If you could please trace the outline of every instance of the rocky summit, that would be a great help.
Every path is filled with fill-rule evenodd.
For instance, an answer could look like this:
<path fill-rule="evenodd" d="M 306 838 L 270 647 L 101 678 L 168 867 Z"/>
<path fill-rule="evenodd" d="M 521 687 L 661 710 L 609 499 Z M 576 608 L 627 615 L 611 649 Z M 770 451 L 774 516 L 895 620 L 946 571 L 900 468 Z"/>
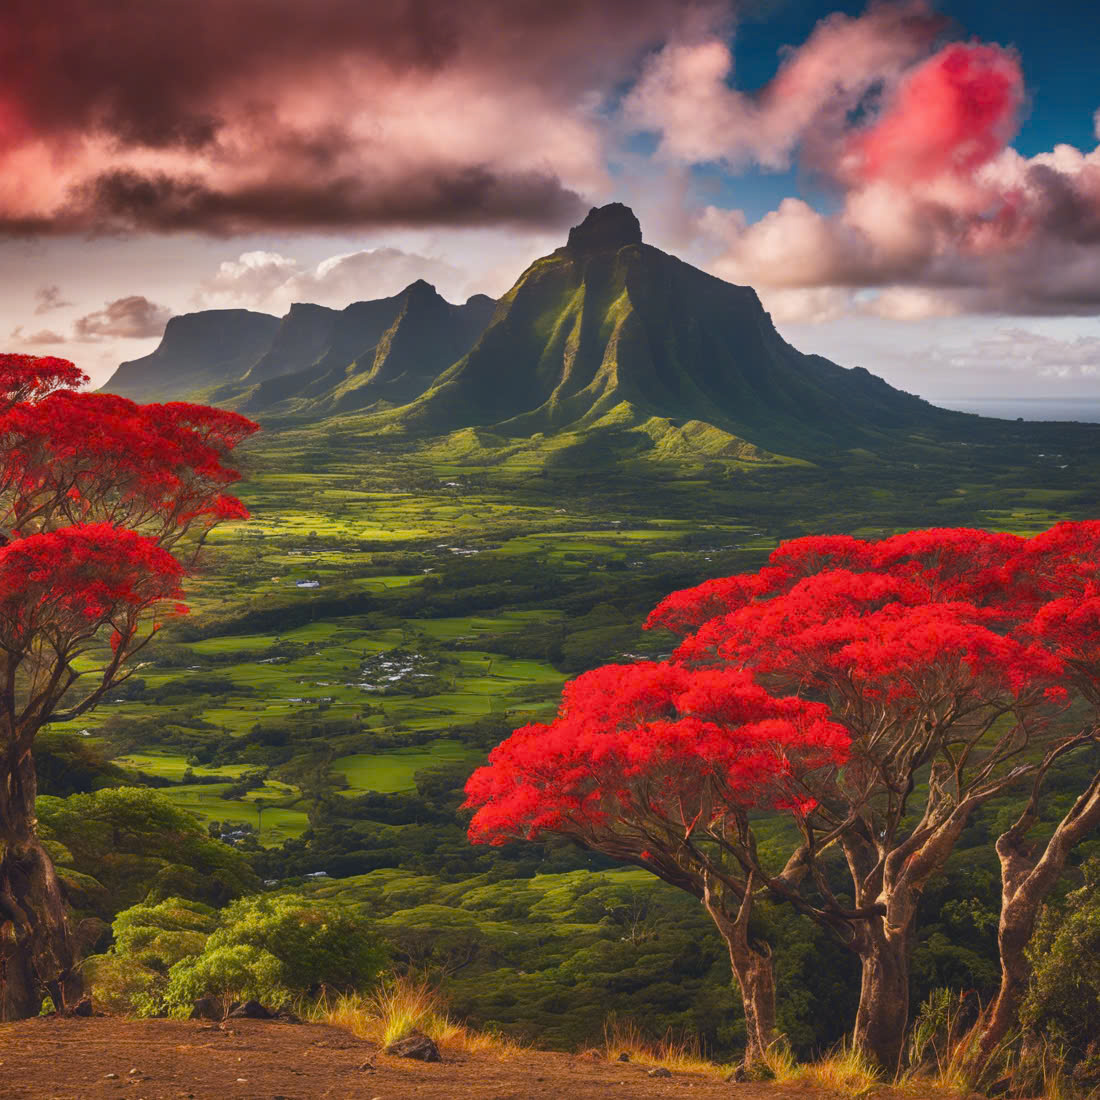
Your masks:
<path fill-rule="evenodd" d="M 573 252 L 613 250 L 629 245 L 642 243 L 642 233 L 639 220 L 630 208 L 620 203 L 612 203 L 601 207 L 591 209 L 583 222 L 570 230 L 566 247 Z"/>

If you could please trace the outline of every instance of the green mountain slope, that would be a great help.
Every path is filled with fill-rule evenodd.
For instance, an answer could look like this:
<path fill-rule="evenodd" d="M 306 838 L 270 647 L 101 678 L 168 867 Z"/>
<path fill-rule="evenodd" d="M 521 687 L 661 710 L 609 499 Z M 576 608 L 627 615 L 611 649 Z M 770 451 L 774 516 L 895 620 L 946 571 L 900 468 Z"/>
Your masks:
<path fill-rule="evenodd" d="M 318 416 L 378 406 L 389 407 L 406 403 L 421 395 L 445 368 L 465 354 L 488 322 L 496 303 L 485 295 L 476 296 L 463 305 L 448 304 L 427 282 L 419 280 L 391 298 L 355 303 L 340 312 L 306 304 L 294 305 L 283 321 L 268 352 L 239 382 L 214 396 L 248 413 L 289 412 Z"/>
<path fill-rule="evenodd" d="M 438 434 L 471 427 L 490 427 L 498 435 L 517 436 L 644 423 L 655 416 L 678 428 L 694 420 L 768 449 L 799 453 L 834 447 L 838 439 L 869 440 L 882 431 L 942 425 L 958 417 L 895 389 L 861 368 L 845 369 L 822 358 L 802 354 L 781 338 L 752 288 L 730 285 L 642 242 L 637 220 L 627 208 L 617 204 L 592 211 L 563 248 L 533 263 L 501 301 L 491 324 L 468 354 L 446 371 L 424 395 L 391 419 L 417 432 Z"/>

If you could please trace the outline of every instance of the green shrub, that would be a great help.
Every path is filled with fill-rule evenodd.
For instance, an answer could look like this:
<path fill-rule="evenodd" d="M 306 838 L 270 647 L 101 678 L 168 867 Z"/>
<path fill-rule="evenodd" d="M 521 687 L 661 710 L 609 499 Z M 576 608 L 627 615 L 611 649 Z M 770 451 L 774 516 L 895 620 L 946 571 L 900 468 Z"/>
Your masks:
<path fill-rule="evenodd" d="M 372 986 L 385 960 L 385 951 L 365 920 L 347 906 L 290 895 L 244 897 L 219 913 L 203 905 L 174 897 L 153 905 L 137 905 L 119 914 L 114 923 L 115 945 L 109 953 L 86 960 L 85 971 L 96 1000 L 112 1011 L 149 1015 L 188 1016 L 195 1000 L 209 996 L 221 999 L 224 1008 L 234 1000 L 255 999 L 272 1008 L 282 1007 L 297 998 L 314 994 L 324 987 L 348 993 Z"/>
<path fill-rule="evenodd" d="M 1032 981 L 1021 1011 L 1021 1021 L 1026 1029 L 1064 1047 L 1068 1060 L 1075 1063 L 1086 1056 L 1090 1045 L 1100 1034 L 1100 856 L 1085 864 L 1085 885 L 1069 894 L 1063 906 L 1047 906 L 1027 951 L 1033 968 Z"/>

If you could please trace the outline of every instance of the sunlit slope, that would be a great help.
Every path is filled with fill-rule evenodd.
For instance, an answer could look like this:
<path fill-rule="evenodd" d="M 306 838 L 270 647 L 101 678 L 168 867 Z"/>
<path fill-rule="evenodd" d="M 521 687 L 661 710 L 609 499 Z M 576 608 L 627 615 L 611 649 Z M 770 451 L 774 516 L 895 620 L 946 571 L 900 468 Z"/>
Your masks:
<path fill-rule="evenodd" d="M 817 356 L 803 355 L 781 338 L 752 288 L 731 285 L 641 242 L 636 220 L 625 207 L 604 207 L 573 232 L 570 244 L 535 262 L 500 302 L 493 320 L 469 353 L 447 370 L 421 398 L 385 418 L 389 425 L 435 435 L 472 427 L 491 427 L 497 435 L 516 437 L 596 427 L 626 429 L 659 418 L 678 428 L 689 422 L 712 426 L 729 436 L 769 450 L 798 454 L 850 446 L 896 430 L 939 426 L 960 418 L 891 387 L 862 368 L 845 369 Z"/>
<path fill-rule="evenodd" d="M 355 303 L 340 312 L 313 306 L 295 306 L 283 321 L 280 334 L 285 338 L 243 378 L 241 386 L 216 396 L 247 413 L 293 413 L 320 417 L 332 413 L 401 405 L 421 395 L 445 368 L 466 353 L 489 320 L 496 303 L 484 295 L 475 296 L 462 306 L 448 303 L 425 281 L 417 281 L 392 298 Z M 296 312 L 302 316 L 294 325 Z"/>

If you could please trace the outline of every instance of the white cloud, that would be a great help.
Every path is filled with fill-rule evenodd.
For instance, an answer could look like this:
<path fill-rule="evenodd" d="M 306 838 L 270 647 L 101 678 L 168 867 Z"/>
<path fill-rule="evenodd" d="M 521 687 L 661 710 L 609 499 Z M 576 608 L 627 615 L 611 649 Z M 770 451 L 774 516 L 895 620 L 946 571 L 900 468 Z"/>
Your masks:
<path fill-rule="evenodd" d="M 463 300 L 470 275 L 442 259 L 410 253 L 387 247 L 339 254 L 311 266 L 273 251 L 252 251 L 243 253 L 236 259 L 222 262 L 214 275 L 202 283 L 196 295 L 196 304 L 203 308 L 250 308 L 281 314 L 294 302 L 310 302 L 340 309 L 352 302 L 392 296 L 419 278 L 432 283 L 443 296 L 453 300 Z"/>

